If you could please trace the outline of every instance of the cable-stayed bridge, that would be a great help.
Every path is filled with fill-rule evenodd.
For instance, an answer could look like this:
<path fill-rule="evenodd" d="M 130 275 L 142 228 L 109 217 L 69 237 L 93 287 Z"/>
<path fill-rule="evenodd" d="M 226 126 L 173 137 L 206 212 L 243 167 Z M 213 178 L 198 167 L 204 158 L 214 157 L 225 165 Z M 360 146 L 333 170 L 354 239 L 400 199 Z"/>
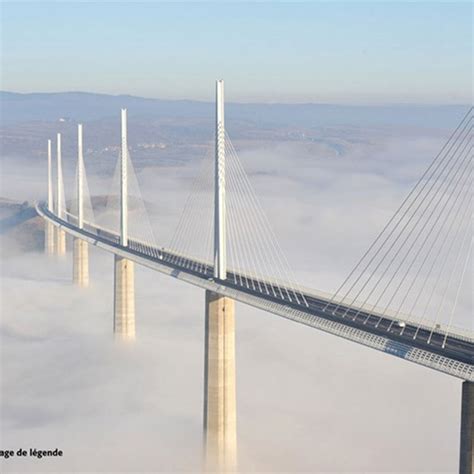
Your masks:
<path fill-rule="evenodd" d="M 460 308 L 460 296 L 469 279 L 472 247 L 472 195 L 473 111 L 472 107 L 379 235 L 335 293 L 329 296 L 301 287 L 296 280 L 257 198 L 224 126 L 223 82 L 218 80 L 216 90 L 216 125 L 214 153 L 203 163 L 169 245 L 158 245 L 143 202 L 131 160 L 127 139 L 127 113 L 122 109 L 121 150 L 110 195 L 105 210 L 99 214 L 92 206 L 84 164 L 82 126 L 78 126 L 78 155 L 74 196 L 67 206 L 62 173 L 61 138 L 58 133 L 55 193 L 53 187 L 52 142 L 48 140 L 48 199 L 36 204 L 37 212 L 46 220 L 46 252 L 64 255 L 66 233 L 74 238 L 73 263 L 74 280 L 80 287 L 88 284 L 88 243 L 115 254 L 114 332 L 118 339 L 130 341 L 135 338 L 134 263 L 142 265 L 206 289 L 206 309 L 204 423 L 208 467 L 222 471 L 235 469 L 237 461 L 235 385 L 234 301 L 241 302 L 464 380 L 463 389 L 460 472 L 472 472 L 472 455 L 474 407 L 474 335 L 473 330 L 460 330 L 453 323 Z"/>

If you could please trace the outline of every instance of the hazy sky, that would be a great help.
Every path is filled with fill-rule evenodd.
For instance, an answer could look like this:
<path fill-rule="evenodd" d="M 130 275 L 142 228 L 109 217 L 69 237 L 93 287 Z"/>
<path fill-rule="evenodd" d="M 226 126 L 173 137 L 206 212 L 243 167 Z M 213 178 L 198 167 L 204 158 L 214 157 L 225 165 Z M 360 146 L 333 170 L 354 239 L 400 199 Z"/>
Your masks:
<path fill-rule="evenodd" d="M 228 99 L 239 101 L 316 101 L 353 103 L 394 102 L 469 103 L 472 99 L 472 2 L 450 3 L 430 2 L 371 2 L 242 3 L 78 2 L 2 2 L 2 89 L 19 92 L 82 90 L 117 94 L 121 93 L 164 98 L 212 99 L 215 78 L 226 78 Z"/>

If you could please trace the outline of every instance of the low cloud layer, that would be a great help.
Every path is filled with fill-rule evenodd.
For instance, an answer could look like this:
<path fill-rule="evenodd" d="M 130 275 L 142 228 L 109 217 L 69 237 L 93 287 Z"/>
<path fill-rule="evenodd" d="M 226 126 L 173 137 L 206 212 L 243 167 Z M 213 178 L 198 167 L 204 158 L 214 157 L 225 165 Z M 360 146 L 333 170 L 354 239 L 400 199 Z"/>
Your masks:
<path fill-rule="evenodd" d="M 200 469 L 202 438 L 204 291 L 142 268 L 136 268 L 137 342 L 132 346 L 118 346 L 112 339 L 112 256 L 92 249 L 90 258 L 92 287 L 86 291 L 72 287 L 70 254 L 64 262 L 38 254 L 25 254 L 2 261 L 2 401 L 2 448 L 62 448 L 66 454 L 60 460 L 13 459 L 2 463 L 4 472 L 159 472 L 196 471 Z M 237 308 L 237 349 L 238 435 L 240 464 L 243 472 L 453 472 L 457 471 L 461 381 L 239 304 Z M 441 141 L 438 136 L 366 131 L 366 139 L 339 154 L 323 145 L 308 150 L 303 145 L 283 144 L 261 150 L 242 150 L 241 157 L 281 244 L 302 285 L 333 292 L 440 147 Z M 190 169 L 169 166 L 149 168 L 138 175 L 145 200 L 156 203 L 153 219 L 158 240 L 166 245 L 190 184 Z M 24 186 L 4 186 L 8 197 L 28 199 L 44 195 L 40 167 L 6 162 L 8 172 L 13 178 L 21 176 Z M 90 189 L 98 189 L 100 182 L 89 177 Z"/>

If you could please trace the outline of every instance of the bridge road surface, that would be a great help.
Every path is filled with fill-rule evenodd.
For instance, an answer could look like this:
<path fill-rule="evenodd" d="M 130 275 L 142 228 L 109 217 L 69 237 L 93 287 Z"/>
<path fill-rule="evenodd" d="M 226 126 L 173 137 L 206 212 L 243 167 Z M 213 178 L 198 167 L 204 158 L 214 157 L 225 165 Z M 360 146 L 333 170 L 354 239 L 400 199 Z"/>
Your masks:
<path fill-rule="evenodd" d="M 334 315 L 330 306 L 325 310 L 330 300 L 310 294 L 305 291 L 301 292 L 265 281 L 234 273 L 228 271 L 226 280 L 213 279 L 213 267 L 204 263 L 159 247 L 154 247 L 129 237 L 127 247 L 120 246 L 120 236 L 110 231 L 84 222 L 84 229 L 79 229 L 72 223 L 57 217 L 53 212 L 49 211 L 44 203 L 38 203 L 37 208 L 40 213 L 64 227 L 80 233 L 94 240 L 99 241 L 137 256 L 168 267 L 179 272 L 185 272 L 203 280 L 212 281 L 227 288 L 232 288 L 258 298 L 289 307 L 313 316 L 336 322 L 375 335 L 383 337 L 396 343 L 400 343 L 442 356 L 464 364 L 474 365 L 474 340 L 451 334 L 447 337 L 444 345 L 445 333 L 406 322 L 404 328 L 398 324 L 399 320 L 366 311 L 358 308 L 332 303 L 333 307 L 338 306 L 338 311 Z M 71 220 L 76 219 L 70 215 Z"/>

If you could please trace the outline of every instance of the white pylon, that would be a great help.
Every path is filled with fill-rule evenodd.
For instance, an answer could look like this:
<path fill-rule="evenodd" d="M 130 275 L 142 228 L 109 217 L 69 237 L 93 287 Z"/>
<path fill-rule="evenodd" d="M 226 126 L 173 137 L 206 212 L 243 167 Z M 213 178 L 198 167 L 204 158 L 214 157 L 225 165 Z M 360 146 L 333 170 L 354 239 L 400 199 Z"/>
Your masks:
<path fill-rule="evenodd" d="M 73 282 L 80 287 L 87 287 L 89 283 L 88 243 L 75 236 L 73 244 Z M 78 145 L 77 168 L 77 222 L 78 227 L 82 230 L 84 223 L 84 208 L 83 204 L 84 198 L 84 173 L 83 150 L 83 129 L 82 124 L 78 124 Z"/>
<path fill-rule="evenodd" d="M 224 80 L 216 80 L 216 116 L 215 147 L 215 184 L 214 215 L 214 277 L 222 280 L 226 280 L 226 217 L 225 194 L 225 137 L 224 114 Z"/>
<path fill-rule="evenodd" d="M 78 220 L 78 226 L 81 230 L 83 227 L 84 218 L 83 187 L 83 179 L 84 181 L 83 172 L 84 168 L 83 155 L 83 128 L 82 124 L 78 124 L 78 144 L 77 183 L 77 200 L 78 212 L 77 216 Z"/>
<path fill-rule="evenodd" d="M 53 199 L 53 194 L 52 171 L 52 142 L 49 138 L 48 143 L 48 181 L 47 198 L 47 202 L 48 210 L 52 212 L 54 211 L 53 206 L 54 206 Z"/>
<path fill-rule="evenodd" d="M 127 167 L 128 155 L 127 132 L 127 109 L 121 109 L 121 157 L 120 174 L 121 178 L 120 193 L 120 242 L 122 246 L 128 246 L 128 182 Z"/>
<path fill-rule="evenodd" d="M 123 341 L 133 341 L 135 338 L 135 307 L 134 272 L 134 262 L 122 257 L 116 255 L 114 262 L 114 333 L 116 338 Z M 123 247 L 128 245 L 128 205 L 127 172 L 128 156 L 127 133 L 127 109 L 121 109 L 121 131 L 120 188 L 120 243 Z"/>
<path fill-rule="evenodd" d="M 63 185 L 62 164 L 61 149 L 61 135 L 59 132 L 57 135 L 57 193 L 56 212 L 58 217 L 61 218 L 63 217 L 63 201 L 64 197 L 63 194 L 64 190 Z"/>
<path fill-rule="evenodd" d="M 48 140 L 47 155 L 47 207 L 50 212 L 54 212 L 53 190 L 52 173 L 52 144 L 51 140 Z M 53 255 L 55 252 L 55 229 L 52 223 L 46 220 L 44 229 L 45 245 L 45 253 L 48 255 Z"/>
<path fill-rule="evenodd" d="M 62 168 L 61 145 L 61 135 L 59 132 L 57 135 L 57 194 L 56 211 L 57 215 L 60 219 L 64 219 L 64 211 L 63 207 L 64 203 L 64 190 Z M 59 256 L 64 256 L 66 252 L 66 238 L 65 231 L 59 226 L 56 231 L 56 254 Z"/>

